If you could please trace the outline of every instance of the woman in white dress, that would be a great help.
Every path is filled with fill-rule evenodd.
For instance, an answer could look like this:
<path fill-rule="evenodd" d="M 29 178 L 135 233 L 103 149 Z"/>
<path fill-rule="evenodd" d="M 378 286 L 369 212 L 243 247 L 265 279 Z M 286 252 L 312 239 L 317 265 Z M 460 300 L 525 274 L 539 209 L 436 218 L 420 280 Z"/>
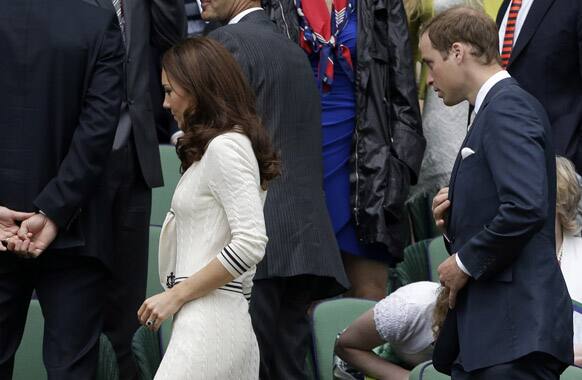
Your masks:
<path fill-rule="evenodd" d="M 155 332 L 168 317 L 174 316 L 171 339 L 155 379 L 257 379 L 259 371 L 259 350 L 248 312 L 248 305 L 256 264 L 263 258 L 267 241 L 263 213 L 267 183 L 279 174 L 279 160 L 256 113 L 254 96 L 238 66 L 227 50 L 211 39 L 197 38 L 183 41 L 164 55 L 162 81 L 165 91 L 164 107 L 170 109 L 184 134 L 178 141 L 177 152 L 181 162 L 182 177 L 176 188 L 160 237 L 160 278 L 165 291 L 147 299 L 138 311 L 139 320 Z"/>
<path fill-rule="evenodd" d="M 556 200 L 556 222 L 555 226 L 556 242 L 556 254 L 573 304 L 574 342 L 575 364 L 582 367 L 582 277 L 580 273 L 582 266 L 582 237 L 579 236 L 580 228 L 576 219 L 577 207 L 581 197 L 581 191 L 574 165 L 564 157 L 557 157 L 556 164 L 557 187 Z"/>
<path fill-rule="evenodd" d="M 337 339 L 335 349 L 336 354 L 348 364 L 348 368 L 340 362 L 334 369 L 335 378 L 343 378 L 344 372 L 350 372 L 349 366 L 361 372 L 358 377 L 363 379 L 363 374 L 377 379 L 390 380 L 407 380 L 410 374 L 408 370 L 398 365 L 385 360 L 374 353 L 373 349 L 387 342 L 394 353 L 402 362 L 406 366 L 411 368 L 420 363 L 432 359 L 433 343 L 445 318 L 448 308 L 448 292 L 437 283 L 422 281 L 409 284 L 398 289 L 379 302 L 371 309 L 362 315 L 346 328 Z"/>

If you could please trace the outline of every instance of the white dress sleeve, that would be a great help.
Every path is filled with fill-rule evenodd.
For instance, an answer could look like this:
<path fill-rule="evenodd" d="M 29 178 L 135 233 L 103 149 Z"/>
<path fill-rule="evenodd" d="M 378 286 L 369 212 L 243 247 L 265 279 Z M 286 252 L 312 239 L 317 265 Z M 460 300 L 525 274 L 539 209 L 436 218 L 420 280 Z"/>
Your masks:
<path fill-rule="evenodd" d="M 264 257 L 267 240 L 263 210 L 263 201 L 261 197 L 260 176 L 257 161 L 248 138 L 242 135 L 220 135 L 211 141 L 205 153 L 208 164 L 209 186 L 213 195 L 224 210 L 230 227 L 232 238 L 230 242 L 218 253 L 217 258 L 228 271 L 236 278 L 255 266 Z"/>
<path fill-rule="evenodd" d="M 376 304 L 374 308 L 374 320 L 377 332 L 387 343 L 401 343 L 409 333 L 409 329 L 411 324 L 410 317 L 409 303 L 398 294 L 393 293 Z"/>

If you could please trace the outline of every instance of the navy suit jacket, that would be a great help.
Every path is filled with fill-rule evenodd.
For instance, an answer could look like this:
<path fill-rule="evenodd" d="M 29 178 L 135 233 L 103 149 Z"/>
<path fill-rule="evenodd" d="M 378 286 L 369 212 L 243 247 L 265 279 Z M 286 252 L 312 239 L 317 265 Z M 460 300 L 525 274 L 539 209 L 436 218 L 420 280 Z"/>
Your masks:
<path fill-rule="evenodd" d="M 102 177 L 114 138 L 122 96 L 123 44 L 117 18 L 113 9 L 103 10 L 76 0 L 35 1 L 31 0 L 0 1 L 0 87 L 4 90 L 0 94 L 0 164 L 0 205 L 19 211 L 43 210 L 59 227 L 59 233 L 50 247 L 56 249 L 73 249 L 80 254 L 96 257 L 107 263 L 110 258 L 110 220 L 107 208 L 103 207 L 105 187 Z"/>
<path fill-rule="evenodd" d="M 508 67 L 509 72 L 525 90 L 535 96 L 545 108 L 551 124 L 555 152 L 568 158 L 573 161 L 578 172 L 582 171 L 582 2 L 578 0 L 534 0 L 515 44 Z M 505 0 L 500 9 L 496 20 L 500 26 L 510 0 Z"/>
<path fill-rule="evenodd" d="M 556 258 L 554 233 L 556 184 L 555 159 L 551 142 L 549 121 L 541 104 L 519 86 L 514 79 L 509 78 L 498 82 L 487 95 L 461 148 L 471 148 L 475 153 L 464 158 L 459 154 L 452 173 L 449 194 L 451 205 L 448 222 L 449 254 L 457 253 L 472 276 L 464 289 L 459 293 L 455 310 L 460 353 L 458 359 L 466 371 L 470 371 L 514 360 L 533 352 L 545 352 L 565 363 L 573 362 L 572 343 L 572 311 L 570 298 Z"/>

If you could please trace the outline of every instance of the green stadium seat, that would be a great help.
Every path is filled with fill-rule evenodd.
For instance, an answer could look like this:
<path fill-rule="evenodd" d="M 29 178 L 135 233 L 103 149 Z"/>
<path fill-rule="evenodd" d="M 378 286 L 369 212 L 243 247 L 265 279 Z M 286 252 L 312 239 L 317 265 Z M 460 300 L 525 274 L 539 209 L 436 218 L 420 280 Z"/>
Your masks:
<path fill-rule="evenodd" d="M 582 369 L 581 367 L 573 366 L 569 366 L 562 374 L 560 377 L 560 380 L 578 380 L 582 379 Z"/>
<path fill-rule="evenodd" d="M 106 335 L 101 334 L 100 338 L 99 355 L 99 360 L 96 377 L 97 380 L 119 380 L 119 369 L 116 355 L 113 347 L 110 341 Z"/>
<path fill-rule="evenodd" d="M 43 362 L 42 353 L 42 346 L 44 331 L 44 320 L 39 302 L 33 299 L 30 303 L 25 329 L 21 343 L 16 353 L 13 375 L 13 380 L 46 379 L 47 375 Z"/>
<path fill-rule="evenodd" d="M 428 248 L 428 265 L 430 269 L 429 276 L 428 280 L 439 283 L 439 276 L 437 270 L 438 266 L 449 257 L 448 251 L 447 251 L 445 246 L 443 236 L 434 239 L 429 243 Z"/>
<path fill-rule="evenodd" d="M 153 189 L 152 194 L 152 208 L 150 220 L 150 224 L 161 226 L 165 218 L 167 212 L 170 208 L 172 197 L 177 184 L 181 176 L 180 171 L 180 161 L 177 156 L 174 145 L 160 145 L 159 147 L 164 183 L 165 186 Z"/>
<path fill-rule="evenodd" d="M 153 380 L 153 379 L 161 361 L 160 342 L 158 332 L 153 332 L 142 326 L 135 332 L 132 342 L 132 349 L 140 374 L 140 380 Z"/>
<path fill-rule="evenodd" d="M 148 267 L 147 284 L 146 297 L 150 297 L 163 291 L 160 281 L 158 266 L 158 256 L 159 240 L 161 231 L 161 227 L 157 226 L 149 226 L 149 237 L 148 260 Z"/>
<path fill-rule="evenodd" d="M 430 239 L 439 236 L 440 234 L 434 223 L 432 212 L 432 200 L 436 192 L 434 192 L 427 195 L 419 195 L 409 202 L 406 203 L 406 207 L 409 217 L 413 241 L 417 242 L 421 240 Z"/>
<path fill-rule="evenodd" d="M 341 298 L 322 302 L 315 307 L 312 317 L 312 330 L 316 371 L 317 371 L 319 380 L 332 380 L 333 360 L 333 354 L 335 341 L 338 333 L 344 330 L 349 324 L 366 311 L 374 306 L 375 302 L 369 300 L 350 298 Z"/>
<path fill-rule="evenodd" d="M 427 361 L 416 366 L 411 372 L 409 376 L 409 380 L 450 380 L 450 377 L 439 372 L 434 368 L 431 361 Z"/>
<path fill-rule="evenodd" d="M 428 246 L 431 241 L 432 240 L 428 239 L 426 240 L 422 240 L 405 248 L 403 261 L 396 266 L 397 281 L 399 286 L 403 286 L 414 282 L 423 281 L 427 281 L 429 277 L 429 270 L 427 258 L 428 254 Z"/>
<path fill-rule="evenodd" d="M 149 226 L 149 248 L 148 267 L 147 286 L 146 297 L 150 297 L 164 291 L 160 283 L 158 264 L 158 256 L 159 240 L 161 231 L 161 227 L 157 226 Z M 163 323 L 160 330 L 163 351 L 167 346 L 171 333 L 171 328 L 172 320 L 170 319 Z"/>
<path fill-rule="evenodd" d="M 25 329 L 21 343 L 15 355 L 15 362 L 13 374 L 13 380 L 47 379 L 47 374 L 44 365 L 42 355 L 42 344 L 44 333 L 44 320 L 40 305 L 38 300 L 32 299 L 29 307 Z M 97 371 L 97 380 L 117 380 L 119 376 L 117 361 L 112 345 L 106 336 L 102 334 L 100 338 L 99 357 L 99 361 Z"/>

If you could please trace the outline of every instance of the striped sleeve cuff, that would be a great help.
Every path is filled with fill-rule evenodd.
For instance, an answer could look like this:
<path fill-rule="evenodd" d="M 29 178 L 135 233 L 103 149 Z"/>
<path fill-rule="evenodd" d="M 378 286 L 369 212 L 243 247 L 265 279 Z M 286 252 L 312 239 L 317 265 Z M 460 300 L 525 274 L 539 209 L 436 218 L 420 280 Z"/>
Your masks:
<path fill-rule="evenodd" d="M 232 248 L 227 245 L 221 251 L 218 256 L 219 261 L 221 262 L 231 275 L 232 275 L 236 278 L 243 274 L 245 272 L 251 268 Z"/>

